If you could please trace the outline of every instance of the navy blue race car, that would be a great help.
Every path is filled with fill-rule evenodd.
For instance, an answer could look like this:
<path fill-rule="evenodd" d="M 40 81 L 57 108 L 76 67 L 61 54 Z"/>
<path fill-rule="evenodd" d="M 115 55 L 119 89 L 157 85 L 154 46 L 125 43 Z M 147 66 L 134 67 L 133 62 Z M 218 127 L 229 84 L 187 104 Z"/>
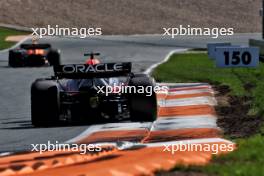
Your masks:
<path fill-rule="evenodd" d="M 63 122 L 78 123 L 84 121 L 91 123 L 96 123 L 108 120 L 130 119 L 132 121 L 155 121 L 157 114 L 157 100 L 154 90 L 150 96 L 145 93 L 131 92 L 133 93 L 118 93 L 114 91 L 107 94 L 103 91 L 98 90 L 101 88 L 112 86 L 112 82 L 122 85 L 137 87 L 139 86 L 144 87 L 155 87 L 155 80 L 148 75 L 140 73 L 136 74 L 131 71 L 132 64 L 130 62 L 118 63 L 100 63 L 91 61 L 92 64 L 76 64 L 60 65 L 54 66 L 54 77 L 38 79 L 32 84 L 31 91 L 31 118 L 33 126 L 52 126 L 60 124 Z M 94 59 L 92 54 L 91 59 Z"/>

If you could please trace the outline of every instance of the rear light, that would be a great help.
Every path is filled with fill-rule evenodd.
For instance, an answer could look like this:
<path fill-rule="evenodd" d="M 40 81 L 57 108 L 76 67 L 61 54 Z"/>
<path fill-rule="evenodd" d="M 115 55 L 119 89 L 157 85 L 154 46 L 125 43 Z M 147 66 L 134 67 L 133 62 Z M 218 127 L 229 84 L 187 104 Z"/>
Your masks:
<path fill-rule="evenodd" d="M 34 50 L 27 50 L 27 54 L 32 55 L 30 54 L 40 55 L 44 55 L 45 51 L 42 49 L 36 49 Z"/>
<path fill-rule="evenodd" d="M 40 49 L 36 49 L 35 52 L 35 54 L 40 55 L 44 55 L 44 50 Z"/>
<path fill-rule="evenodd" d="M 34 50 L 27 50 L 27 54 L 32 55 L 30 54 L 34 54 Z"/>

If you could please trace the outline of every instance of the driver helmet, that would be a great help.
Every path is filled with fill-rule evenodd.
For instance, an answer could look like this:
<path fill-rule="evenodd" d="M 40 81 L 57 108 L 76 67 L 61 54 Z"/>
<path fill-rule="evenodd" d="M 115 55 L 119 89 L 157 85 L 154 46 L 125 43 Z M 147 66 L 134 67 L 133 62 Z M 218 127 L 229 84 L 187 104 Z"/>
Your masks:
<path fill-rule="evenodd" d="M 91 59 L 93 58 L 89 58 L 85 63 L 85 64 L 90 65 L 95 65 L 100 63 L 101 62 L 97 59 L 95 58 Z"/>
<path fill-rule="evenodd" d="M 94 58 L 94 54 L 92 53 L 91 52 L 90 57 L 86 62 L 87 65 L 95 65 L 100 63 L 100 61 L 98 59 Z"/>

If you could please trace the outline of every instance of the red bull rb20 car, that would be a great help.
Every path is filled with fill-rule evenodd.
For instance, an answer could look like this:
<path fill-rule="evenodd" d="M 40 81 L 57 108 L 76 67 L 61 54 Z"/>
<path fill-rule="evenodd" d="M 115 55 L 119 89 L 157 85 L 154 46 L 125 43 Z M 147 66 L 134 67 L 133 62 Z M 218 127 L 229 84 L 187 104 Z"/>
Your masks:
<path fill-rule="evenodd" d="M 100 63 L 92 65 L 84 64 L 75 64 L 54 66 L 54 75 L 50 78 L 37 79 L 32 85 L 31 90 L 31 118 L 33 126 L 52 126 L 60 124 L 64 122 L 78 123 L 84 121 L 91 123 L 99 123 L 106 120 L 112 120 L 129 119 L 132 121 L 155 121 L 157 114 L 157 104 L 156 95 L 154 90 L 150 96 L 143 92 L 117 93 L 115 90 L 107 94 L 103 91 L 99 91 L 100 87 L 104 87 L 111 86 L 111 82 L 115 81 L 123 85 L 138 87 L 138 86 L 145 87 L 149 86 L 154 88 L 155 82 L 150 76 L 143 74 L 136 74 L 131 71 L 131 63 L 127 62 L 125 63 Z"/>
<path fill-rule="evenodd" d="M 52 48 L 50 44 L 21 44 L 20 47 L 15 49 L 9 50 L 9 61 L 8 63 L 10 67 L 24 67 L 29 66 L 27 67 L 34 66 L 42 66 L 55 65 L 59 65 L 60 63 L 60 54 L 58 50 Z"/>

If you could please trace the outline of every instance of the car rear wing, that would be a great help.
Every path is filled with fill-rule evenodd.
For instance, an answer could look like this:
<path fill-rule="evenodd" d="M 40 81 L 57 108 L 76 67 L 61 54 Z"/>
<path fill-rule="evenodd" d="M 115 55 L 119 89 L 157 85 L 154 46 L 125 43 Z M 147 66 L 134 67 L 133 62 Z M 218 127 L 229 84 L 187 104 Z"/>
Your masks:
<path fill-rule="evenodd" d="M 21 43 L 20 48 L 28 50 L 26 49 L 47 49 L 51 48 L 51 45 L 49 44 L 22 44 Z"/>
<path fill-rule="evenodd" d="M 125 62 L 121 63 L 102 63 L 94 65 L 81 64 L 77 64 L 59 65 L 54 66 L 54 71 L 55 75 L 57 78 L 76 79 L 100 78 L 116 77 L 123 76 L 127 76 L 131 71 L 132 66 L 131 62 Z"/>

